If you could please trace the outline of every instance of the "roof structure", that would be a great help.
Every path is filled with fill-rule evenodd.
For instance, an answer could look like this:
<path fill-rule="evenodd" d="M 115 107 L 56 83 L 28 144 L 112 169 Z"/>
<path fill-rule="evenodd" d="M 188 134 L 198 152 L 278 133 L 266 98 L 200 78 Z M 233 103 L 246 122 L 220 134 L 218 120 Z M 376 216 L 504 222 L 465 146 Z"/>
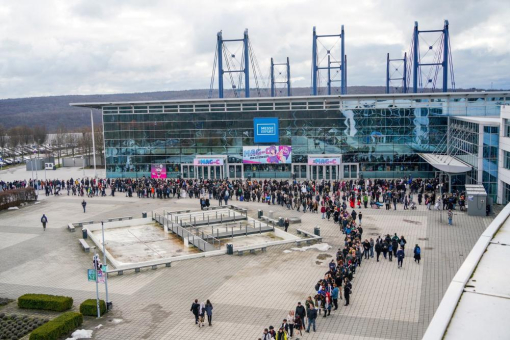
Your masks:
<path fill-rule="evenodd" d="M 457 158 L 449 155 L 443 154 L 424 153 L 420 153 L 419 156 L 435 168 L 441 171 L 449 173 L 462 173 L 470 171 L 473 167 L 463 162 Z"/>
<path fill-rule="evenodd" d="M 458 120 L 475 123 L 483 125 L 498 126 L 501 124 L 501 119 L 498 117 L 475 116 L 455 116 L 453 118 Z"/>
<path fill-rule="evenodd" d="M 510 339 L 510 324 L 507 319 L 510 314 L 510 277 L 508 273 L 510 266 L 510 203 L 502 211 L 493 221 L 481 236 L 453 279 L 434 316 L 422 340 L 455 339 Z"/>
<path fill-rule="evenodd" d="M 501 98 L 510 97 L 510 92 L 506 91 L 495 91 L 493 92 L 458 92 L 436 93 L 416 93 L 394 94 L 373 94 L 343 95 L 317 96 L 303 96 L 281 97 L 260 97 L 238 98 L 192 99 L 194 100 L 166 100 L 144 101 L 101 102 L 79 103 L 70 103 L 71 106 L 92 108 L 99 109 L 104 106 L 113 105 L 160 104 L 194 104 L 220 103 L 261 102 L 276 102 L 303 101 L 303 100 L 320 102 L 321 101 L 350 100 L 367 100 L 371 99 L 378 100 L 401 100 L 410 99 L 427 101 L 428 100 L 432 101 L 436 98 L 469 99 L 470 98 Z"/>

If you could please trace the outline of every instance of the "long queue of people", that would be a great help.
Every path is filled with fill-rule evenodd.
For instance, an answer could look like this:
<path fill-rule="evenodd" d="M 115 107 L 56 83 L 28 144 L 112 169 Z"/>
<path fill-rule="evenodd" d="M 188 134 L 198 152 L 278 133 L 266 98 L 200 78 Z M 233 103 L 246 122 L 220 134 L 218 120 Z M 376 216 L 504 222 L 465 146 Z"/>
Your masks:
<path fill-rule="evenodd" d="M 344 248 L 339 248 L 334 259 L 329 263 L 328 270 L 315 286 L 313 295 L 308 296 L 303 307 L 299 301 L 296 308 L 290 311 L 279 327 L 270 326 L 264 330 L 262 336 L 259 340 L 285 340 L 290 339 L 296 334 L 302 335 L 303 330 L 308 332 L 317 330 L 317 317 L 327 318 L 339 308 L 338 300 L 345 300 L 344 307 L 350 306 L 353 290 L 353 282 L 356 272 L 360 270 L 363 262 L 374 258 L 378 263 L 382 253 L 384 259 L 390 262 L 395 258 L 399 269 L 403 268 L 407 241 L 403 235 L 399 236 L 395 232 L 392 237 L 388 234 L 378 237 L 375 241 L 372 237 L 363 239 L 362 213 L 354 211 L 353 196 L 341 195 L 341 203 L 334 195 L 330 197 L 326 194 L 320 202 L 323 219 L 333 217 L 332 223 L 339 225 L 339 234 L 343 239 Z M 419 265 L 421 260 L 421 248 L 417 243 L 413 250 L 414 261 Z M 351 209 L 350 213 L 347 204 L 348 200 Z"/>
<path fill-rule="evenodd" d="M 69 196 L 106 197 L 121 193 L 128 197 L 169 199 L 167 198 L 200 198 L 202 207 L 212 205 L 211 199 L 217 200 L 219 205 L 226 204 L 231 200 L 264 203 L 270 205 L 278 205 L 304 212 L 322 213 L 323 218 L 329 218 L 336 212 L 323 202 L 331 200 L 345 208 L 369 208 L 379 209 L 384 206 L 388 209 L 396 210 L 398 205 L 402 204 L 404 210 L 416 209 L 415 197 L 419 205 L 425 204 L 429 210 L 442 208 L 452 210 L 459 206 L 461 211 L 465 209 L 465 194 L 460 192 L 446 193 L 436 198 L 436 189 L 439 183 L 438 179 L 399 179 L 395 180 L 375 179 L 363 179 L 339 181 L 311 180 L 298 181 L 280 180 L 242 180 L 154 179 L 142 177 L 135 179 L 90 179 L 86 178 L 62 180 L 28 180 L 8 182 L 0 181 L 0 191 L 23 188 L 29 186 L 42 190 L 46 196 L 67 194 Z"/>

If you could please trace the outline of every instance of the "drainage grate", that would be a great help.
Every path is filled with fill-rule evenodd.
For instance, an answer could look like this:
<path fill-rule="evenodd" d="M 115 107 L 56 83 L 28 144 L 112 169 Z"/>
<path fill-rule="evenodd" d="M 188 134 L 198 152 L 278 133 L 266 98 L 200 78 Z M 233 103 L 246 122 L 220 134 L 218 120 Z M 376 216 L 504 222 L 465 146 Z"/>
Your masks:
<path fill-rule="evenodd" d="M 380 234 L 378 233 L 369 233 L 368 235 L 374 236 L 378 236 Z"/>
<path fill-rule="evenodd" d="M 377 228 L 375 227 L 371 227 L 366 229 L 370 230 L 377 230 Z"/>
<path fill-rule="evenodd" d="M 425 241 L 429 240 L 429 238 L 418 238 L 418 240 Z"/>
<path fill-rule="evenodd" d="M 426 250 L 432 250 L 435 248 L 431 247 L 425 247 Z"/>

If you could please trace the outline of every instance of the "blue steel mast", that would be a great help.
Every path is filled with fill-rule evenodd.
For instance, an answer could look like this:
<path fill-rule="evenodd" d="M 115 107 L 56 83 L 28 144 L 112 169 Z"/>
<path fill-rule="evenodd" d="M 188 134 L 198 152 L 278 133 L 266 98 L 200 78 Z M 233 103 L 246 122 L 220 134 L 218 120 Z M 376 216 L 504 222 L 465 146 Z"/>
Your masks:
<path fill-rule="evenodd" d="M 246 98 L 250 97 L 249 72 L 250 62 L 248 29 L 245 29 L 243 39 L 231 39 L 227 40 L 222 38 L 222 31 L 218 32 L 217 37 L 217 56 L 218 74 L 219 98 L 224 98 L 224 92 L 223 75 L 226 73 L 237 73 L 241 72 L 244 73 L 245 81 L 245 96 Z M 240 70 L 223 70 L 223 57 L 224 43 L 226 42 L 243 42 L 244 54 L 244 69 Z M 228 67 L 228 61 L 227 64 Z"/>
<path fill-rule="evenodd" d="M 318 78 L 320 70 L 327 70 L 328 76 L 327 80 L 328 94 L 331 94 L 331 85 L 332 81 L 331 76 L 331 69 L 340 69 L 341 94 L 347 94 L 347 85 L 346 87 L 347 79 L 345 49 L 345 34 L 344 27 L 342 24 L 341 29 L 341 34 L 333 35 L 317 35 L 315 25 L 313 28 L 312 60 L 312 95 L 318 95 Z M 341 41 L 341 55 L 339 61 L 331 61 L 331 50 L 327 50 L 327 66 L 322 67 L 317 63 L 318 59 L 317 50 L 317 40 L 320 38 L 328 38 L 330 37 L 339 37 Z M 339 64 L 339 66 L 330 66 L 334 63 Z"/>
<path fill-rule="evenodd" d="M 396 80 L 401 80 L 402 82 L 402 93 L 407 93 L 407 53 L 404 53 L 404 55 L 403 59 L 390 59 L 390 57 L 389 53 L 387 53 L 387 57 L 386 78 L 386 93 L 390 94 L 390 85 L 391 81 Z M 402 77 L 394 78 L 392 78 L 390 71 L 391 63 L 394 62 L 402 62 L 403 66 L 403 68 Z M 395 71 L 398 71 L 398 68 L 396 68 Z"/>
<path fill-rule="evenodd" d="M 274 61 L 272 57 L 271 60 L 270 78 L 271 82 L 271 97 L 276 97 L 276 88 L 275 84 L 282 83 L 282 84 L 286 84 L 287 90 L 287 96 L 291 96 L 290 74 L 290 64 L 289 57 L 287 57 L 286 62 L 287 63 L 274 63 Z M 275 77 L 274 66 L 285 66 L 286 73 L 286 77 L 285 81 L 279 81 L 275 80 Z"/>
<path fill-rule="evenodd" d="M 418 93 L 418 80 L 420 77 L 420 66 L 434 66 L 443 68 L 443 81 L 442 92 L 448 92 L 448 75 L 449 65 L 448 61 L 451 56 L 451 52 L 449 50 L 449 24 L 448 20 L 445 20 L 443 30 L 426 30 L 420 31 L 418 28 L 418 22 L 415 22 L 413 37 L 413 93 Z M 431 63 L 421 63 L 419 50 L 419 35 L 423 33 L 442 33 L 442 57 L 439 53 L 437 56 L 438 58 Z M 427 82 L 433 82 L 433 86 L 435 86 L 435 76 L 434 79 L 427 79 Z M 433 50 L 433 46 L 429 46 L 429 50 Z"/>

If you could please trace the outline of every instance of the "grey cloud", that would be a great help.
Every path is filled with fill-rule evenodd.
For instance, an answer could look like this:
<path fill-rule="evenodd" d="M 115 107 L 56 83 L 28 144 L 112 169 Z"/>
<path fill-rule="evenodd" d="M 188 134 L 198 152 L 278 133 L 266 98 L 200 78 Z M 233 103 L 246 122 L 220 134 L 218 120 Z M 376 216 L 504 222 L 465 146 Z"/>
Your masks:
<path fill-rule="evenodd" d="M 131 92 L 207 88 L 210 80 L 217 32 L 222 29 L 225 38 L 241 38 L 245 27 L 249 29 L 250 36 L 262 73 L 258 77 L 267 81 L 270 57 L 281 63 L 290 57 L 293 86 L 310 86 L 312 27 L 316 25 L 319 34 L 338 34 L 343 23 L 346 30 L 346 52 L 349 60 L 348 85 L 384 85 L 385 78 L 386 52 L 396 58 L 408 51 L 414 22 L 418 21 L 421 29 L 436 29 L 442 27 L 444 19 L 449 19 L 457 87 L 491 87 L 510 88 L 510 81 L 507 74 L 510 69 L 510 39 L 506 33 L 498 35 L 497 49 L 492 49 L 488 42 L 493 38 L 492 33 L 482 28 L 491 25 L 507 33 L 510 25 L 504 18 L 510 16 L 510 9 L 505 0 L 454 0 L 370 2 L 339 1 L 239 1 L 234 3 L 226 0 L 189 2 L 154 0 L 113 0 L 109 1 L 89 0 L 64 2 L 57 0 L 44 1 L 24 0 L 3 4 L 0 15 L 0 98 L 44 95 Z M 478 40 L 465 48 L 464 40 L 475 29 Z"/>

